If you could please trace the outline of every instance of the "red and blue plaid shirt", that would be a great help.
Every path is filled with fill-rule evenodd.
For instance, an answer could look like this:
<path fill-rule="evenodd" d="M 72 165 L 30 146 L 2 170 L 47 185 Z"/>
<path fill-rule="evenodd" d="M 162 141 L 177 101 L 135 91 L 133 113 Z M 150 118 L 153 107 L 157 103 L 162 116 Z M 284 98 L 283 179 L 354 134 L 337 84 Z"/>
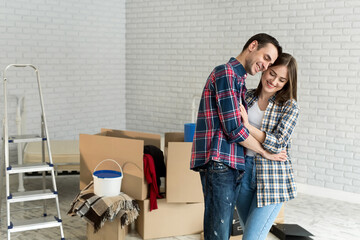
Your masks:
<path fill-rule="evenodd" d="M 239 170 L 244 170 L 244 165 L 245 161 L 244 154 L 244 148 L 237 143 L 244 141 L 248 137 L 249 133 L 242 123 L 239 106 L 240 101 L 246 106 L 245 97 L 246 90 L 245 79 L 247 75 L 245 69 L 237 59 L 231 58 L 228 63 L 215 67 L 208 78 L 204 88 L 199 106 L 198 115 L 192 149 L 191 169 L 196 170 L 200 167 L 206 164 L 211 160 L 221 162 L 230 167 Z"/>

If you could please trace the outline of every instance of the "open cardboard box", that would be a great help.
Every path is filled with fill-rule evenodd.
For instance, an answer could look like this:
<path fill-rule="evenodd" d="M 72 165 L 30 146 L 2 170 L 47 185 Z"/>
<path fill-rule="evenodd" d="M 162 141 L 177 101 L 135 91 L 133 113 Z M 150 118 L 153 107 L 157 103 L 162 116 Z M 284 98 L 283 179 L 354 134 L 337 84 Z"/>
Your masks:
<path fill-rule="evenodd" d="M 167 171 L 166 186 L 166 198 L 167 202 L 172 203 L 179 203 L 202 202 L 204 201 L 201 182 L 199 173 L 191 170 L 190 167 L 191 154 L 192 146 L 192 142 L 184 142 L 184 132 L 175 132 L 173 133 L 165 133 L 165 145 L 166 167 Z"/>
<path fill-rule="evenodd" d="M 123 175 L 121 191 L 133 198 L 139 200 L 143 200 L 147 198 L 148 192 L 148 186 L 144 177 L 143 162 L 143 153 L 144 145 L 153 145 L 160 148 L 161 137 L 157 134 L 153 134 L 137 132 L 106 129 L 101 129 L 101 133 L 94 135 L 84 134 L 80 134 L 79 142 L 80 154 L 80 189 L 83 189 L 93 178 L 92 174 L 96 166 L 102 161 L 106 159 L 112 159 L 119 163 L 123 169 Z M 96 169 L 99 170 L 104 169 L 111 170 L 115 170 L 119 171 L 118 166 L 110 161 L 105 161 Z"/>
<path fill-rule="evenodd" d="M 150 200 L 138 201 L 140 208 L 140 215 L 136 222 L 136 229 L 143 239 L 159 238 L 166 237 L 193 234 L 199 233 L 203 231 L 203 218 L 204 208 L 202 188 L 199 173 L 190 170 L 190 165 L 192 142 L 184 142 L 184 133 L 180 132 L 174 133 L 165 133 L 165 149 L 164 153 L 166 161 L 166 199 L 157 199 L 158 209 L 151 211 L 149 210 Z"/>
<path fill-rule="evenodd" d="M 203 221 L 204 203 L 169 203 L 164 199 L 157 199 L 158 209 L 149 212 L 150 200 L 138 201 L 140 208 L 140 214 L 136 222 L 136 228 L 138 232 L 143 239 L 147 239 L 167 237 L 193 234 L 197 234 L 203 232 Z"/>

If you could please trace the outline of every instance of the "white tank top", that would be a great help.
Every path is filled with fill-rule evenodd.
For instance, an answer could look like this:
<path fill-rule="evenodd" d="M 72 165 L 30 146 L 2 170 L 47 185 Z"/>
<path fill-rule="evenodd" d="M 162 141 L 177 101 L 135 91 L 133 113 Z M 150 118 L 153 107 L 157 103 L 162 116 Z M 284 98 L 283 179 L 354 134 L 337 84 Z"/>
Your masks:
<path fill-rule="evenodd" d="M 261 128 L 262 121 L 264 114 L 265 111 L 261 111 L 258 105 L 258 101 L 256 101 L 248 110 L 248 116 L 249 122 L 250 124 L 258 129 L 262 129 Z M 247 149 L 246 154 L 248 156 L 255 156 L 256 154 L 257 153 L 249 149 Z"/>

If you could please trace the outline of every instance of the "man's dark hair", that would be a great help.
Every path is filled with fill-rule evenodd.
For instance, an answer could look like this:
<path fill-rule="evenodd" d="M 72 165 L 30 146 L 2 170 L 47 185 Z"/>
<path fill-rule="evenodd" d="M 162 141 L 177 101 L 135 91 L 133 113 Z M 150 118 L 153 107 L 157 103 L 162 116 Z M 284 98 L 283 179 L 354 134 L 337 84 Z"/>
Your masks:
<path fill-rule="evenodd" d="M 242 51 L 243 51 L 248 48 L 248 47 L 252 42 L 256 40 L 258 43 L 258 48 L 256 49 L 259 49 L 266 46 L 268 43 L 272 44 L 276 47 L 278 52 L 278 56 L 280 56 L 282 53 L 282 48 L 277 40 L 273 37 L 265 33 L 260 33 L 253 36 L 248 40 L 244 46 Z"/>

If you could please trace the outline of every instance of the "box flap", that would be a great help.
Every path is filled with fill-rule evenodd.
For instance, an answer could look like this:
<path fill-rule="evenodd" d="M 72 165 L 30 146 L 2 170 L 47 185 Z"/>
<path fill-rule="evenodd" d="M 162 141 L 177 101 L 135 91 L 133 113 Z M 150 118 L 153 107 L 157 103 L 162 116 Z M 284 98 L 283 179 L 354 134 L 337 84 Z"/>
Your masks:
<path fill-rule="evenodd" d="M 194 202 L 203 202 L 203 195 L 201 182 L 199 173 L 191 170 L 190 165 L 192 142 L 169 142 L 167 152 L 167 167 L 166 190 L 166 196 L 167 202 L 177 203 Z"/>
<path fill-rule="evenodd" d="M 134 198 L 141 200 L 147 198 L 147 185 L 144 179 L 143 166 L 143 154 L 144 142 L 143 140 L 129 139 L 117 137 L 112 137 L 100 135 L 96 135 L 80 134 L 79 140 L 80 156 L 80 189 L 82 189 L 93 179 L 92 174 L 96 166 L 104 159 L 112 159 L 118 162 L 123 167 L 124 175 L 122 182 L 122 191 Z M 96 170 L 105 169 L 118 169 L 117 165 L 111 162 L 105 162 Z M 135 190 L 133 183 L 136 179 L 137 183 Z"/>
<path fill-rule="evenodd" d="M 165 133 L 165 147 L 168 147 L 168 143 L 171 142 L 184 142 L 184 132 L 173 132 L 169 133 Z"/>
<path fill-rule="evenodd" d="M 141 132 L 129 131 L 120 130 L 108 129 L 102 128 L 101 130 L 101 134 L 107 136 L 122 138 L 132 139 L 143 140 L 144 142 L 144 146 L 147 145 L 153 145 L 159 148 L 160 149 L 161 136 L 158 134 L 145 133 Z"/>

